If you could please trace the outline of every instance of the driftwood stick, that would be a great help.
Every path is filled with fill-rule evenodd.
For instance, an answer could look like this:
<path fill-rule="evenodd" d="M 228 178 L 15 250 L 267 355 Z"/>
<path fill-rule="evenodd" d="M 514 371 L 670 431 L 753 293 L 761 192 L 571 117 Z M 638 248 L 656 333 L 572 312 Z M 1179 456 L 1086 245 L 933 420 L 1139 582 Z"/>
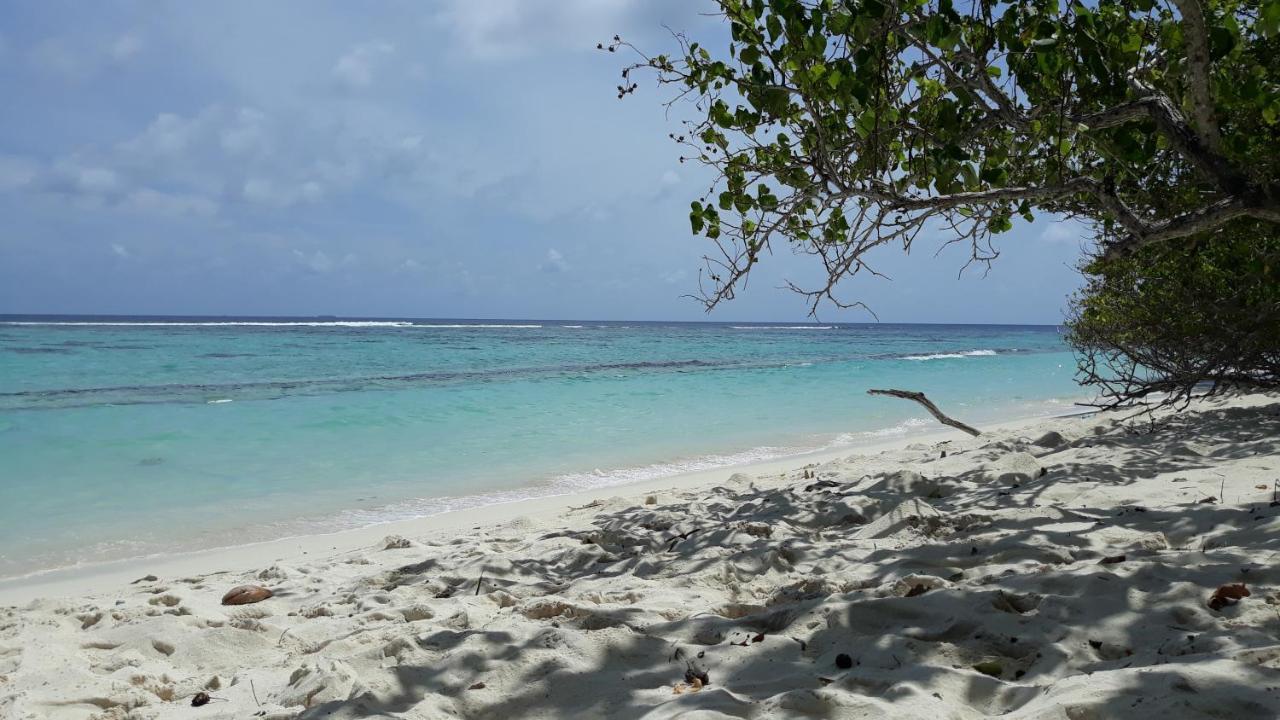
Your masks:
<path fill-rule="evenodd" d="M 939 422 L 963 431 L 973 436 L 979 436 L 981 431 L 950 417 L 945 414 L 921 392 L 892 389 L 870 389 L 866 392 L 870 395 L 881 395 L 895 397 L 916 402 L 924 406 Z"/>

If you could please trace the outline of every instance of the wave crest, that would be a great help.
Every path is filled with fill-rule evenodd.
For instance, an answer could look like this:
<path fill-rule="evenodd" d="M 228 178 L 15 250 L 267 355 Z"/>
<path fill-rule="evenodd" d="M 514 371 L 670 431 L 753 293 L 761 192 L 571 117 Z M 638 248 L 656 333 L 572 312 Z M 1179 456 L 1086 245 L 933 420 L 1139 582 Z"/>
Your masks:
<path fill-rule="evenodd" d="M 917 361 L 923 361 L 939 359 L 957 359 L 969 357 L 976 357 L 995 356 L 1000 354 L 998 350 L 984 349 L 976 349 L 972 350 L 959 352 L 941 353 L 921 355 L 911 355 L 903 356 L 901 359 Z"/>

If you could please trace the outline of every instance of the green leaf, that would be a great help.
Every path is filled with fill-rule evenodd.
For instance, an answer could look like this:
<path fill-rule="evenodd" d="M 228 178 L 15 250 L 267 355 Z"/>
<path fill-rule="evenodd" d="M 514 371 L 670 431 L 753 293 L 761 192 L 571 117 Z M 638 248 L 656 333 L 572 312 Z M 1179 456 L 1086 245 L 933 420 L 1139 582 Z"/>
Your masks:
<path fill-rule="evenodd" d="M 1259 20 L 1256 27 L 1259 33 L 1265 37 L 1270 38 L 1280 34 L 1280 0 L 1269 0 L 1262 5 L 1259 14 Z"/>

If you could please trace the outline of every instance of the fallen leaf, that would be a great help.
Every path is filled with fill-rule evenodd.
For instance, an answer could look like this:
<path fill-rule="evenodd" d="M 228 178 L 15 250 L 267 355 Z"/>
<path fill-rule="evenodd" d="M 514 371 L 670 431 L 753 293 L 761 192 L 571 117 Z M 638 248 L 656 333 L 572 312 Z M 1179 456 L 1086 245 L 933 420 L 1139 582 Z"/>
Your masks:
<path fill-rule="evenodd" d="M 690 666 L 686 671 L 685 676 L 685 681 L 691 685 L 697 683 L 698 687 L 708 686 L 711 684 L 708 673 L 704 670 L 698 670 Z"/>
<path fill-rule="evenodd" d="M 468 687 L 468 690 L 480 690 L 486 688 L 486 683 L 482 682 L 477 682 Z"/>
<path fill-rule="evenodd" d="M 756 635 L 752 640 L 753 643 L 763 642 L 766 636 L 762 633 Z"/>
<path fill-rule="evenodd" d="M 853 663 L 851 656 L 845 653 L 839 653 L 835 660 L 836 666 L 841 669 L 848 669 L 852 667 Z"/>
<path fill-rule="evenodd" d="M 207 704 L 211 701 L 211 697 L 205 692 L 202 691 L 197 693 L 191 698 L 191 707 L 200 707 Z"/>
<path fill-rule="evenodd" d="M 1125 562 L 1127 558 L 1126 555 L 1117 555 L 1115 556 L 1109 556 L 1102 558 L 1099 562 L 1099 564 L 1113 564 Z"/>
<path fill-rule="evenodd" d="M 998 677 L 1002 674 L 1003 668 L 1002 664 L 997 661 L 985 661 L 973 665 L 973 668 L 979 672 L 992 677 Z"/>
<path fill-rule="evenodd" d="M 1256 489 L 1264 490 L 1269 488 L 1267 486 L 1263 484 L 1254 485 Z"/>
<path fill-rule="evenodd" d="M 1225 607 L 1233 604 L 1242 598 L 1250 596 L 1252 594 L 1243 583 L 1222 585 L 1213 593 L 1208 602 L 1208 607 L 1218 612 Z"/>
<path fill-rule="evenodd" d="M 1212 504 L 1217 502 L 1216 496 L 1209 496 L 1197 502 L 1200 504 Z"/>

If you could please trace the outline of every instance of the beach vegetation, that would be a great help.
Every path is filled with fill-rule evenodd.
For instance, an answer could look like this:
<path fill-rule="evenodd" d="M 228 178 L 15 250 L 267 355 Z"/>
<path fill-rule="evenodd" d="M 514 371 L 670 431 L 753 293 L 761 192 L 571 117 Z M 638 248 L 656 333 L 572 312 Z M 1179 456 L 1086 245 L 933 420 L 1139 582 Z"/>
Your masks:
<path fill-rule="evenodd" d="M 1280 238 L 1273 227 L 1249 221 L 1237 222 L 1217 233 L 1195 236 L 1187 242 L 1152 244 L 1124 257 L 1109 261 L 1094 259 L 1084 267 L 1088 284 L 1072 299 L 1068 340 L 1076 348 L 1080 382 L 1099 390 L 1099 404 L 1111 406 L 1158 399 L 1161 404 L 1187 402 L 1196 395 L 1213 395 L 1232 388 L 1247 387 L 1259 389 L 1280 387 Z"/>
<path fill-rule="evenodd" d="M 681 161 L 709 168 L 712 182 L 689 206 L 690 229 L 715 243 L 703 273 L 700 296 L 709 309 L 735 296 L 757 264 L 782 245 L 815 258 L 823 270 L 819 283 L 792 287 L 808 297 L 812 313 L 823 303 L 854 306 L 836 287 L 853 276 L 875 272 L 867 253 L 881 245 L 910 249 L 921 233 L 967 247 L 967 264 L 986 265 L 998 256 L 993 238 L 1042 213 L 1081 220 L 1091 230 L 1099 258 L 1109 262 L 1153 247 L 1195 244 L 1239 223 L 1276 228 L 1280 212 L 1280 0 L 1101 0 L 1097 2 L 954 0 L 716 0 L 731 35 L 728 44 L 710 48 L 677 32 L 672 54 L 650 54 L 617 36 L 601 49 L 638 53 L 639 60 L 623 69 L 619 97 L 635 93 L 645 70 L 676 92 L 668 101 L 677 115 L 693 113 L 671 137 L 682 149 Z"/>

